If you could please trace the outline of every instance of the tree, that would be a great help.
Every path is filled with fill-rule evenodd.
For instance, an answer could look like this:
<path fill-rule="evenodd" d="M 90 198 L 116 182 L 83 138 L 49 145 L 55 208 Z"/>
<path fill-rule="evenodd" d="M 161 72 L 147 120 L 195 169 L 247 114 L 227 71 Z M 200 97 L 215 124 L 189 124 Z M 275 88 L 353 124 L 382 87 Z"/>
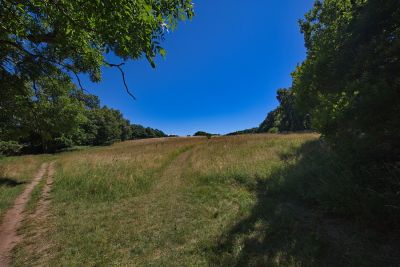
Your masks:
<path fill-rule="evenodd" d="M 92 81 L 96 82 L 101 79 L 101 66 L 117 67 L 121 72 L 125 83 L 125 79 L 121 67 L 123 63 L 110 63 L 105 60 L 105 55 L 112 53 L 124 60 L 137 59 L 144 55 L 154 67 L 154 58 L 159 54 L 165 56 L 165 51 L 160 45 L 168 28 L 174 28 L 179 20 L 193 17 L 193 8 L 190 0 L 162 0 L 158 1 L 148 0 L 89 1 L 69 0 L 24 0 L 20 1 L 10 0 L 3 0 L 0 6 L 0 69 L 2 76 L 7 78 L 7 82 L 16 86 L 13 91 L 15 95 L 21 92 L 17 87 L 28 86 L 27 82 L 33 83 L 43 77 L 52 76 L 57 70 L 79 79 L 79 73 L 89 74 Z"/>
<path fill-rule="evenodd" d="M 72 141 L 72 137 L 78 130 L 79 124 L 84 118 L 83 114 L 84 110 L 84 104 L 72 96 L 71 92 L 77 91 L 75 86 L 71 83 L 64 81 L 50 77 L 38 80 L 34 92 L 30 92 L 25 97 L 21 96 L 16 98 L 5 98 L 0 101 L 0 107 L 4 110 L 3 114 L 5 119 L 0 125 L 1 140 L 9 140 L 18 141 L 32 147 L 41 147 L 43 151 L 52 151 L 61 147 L 68 146 Z M 3 88 L 8 94 L 7 88 Z"/>
<path fill-rule="evenodd" d="M 265 120 L 261 123 L 259 127 L 258 132 L 291 132 L 308 130 L 310 129 L 309 116 L 296 109 L 295 104 L 295 100 L 296 98 L 293 91 L 290 89 L 279 89 L 277 92 L 277 98 L 279 102 L 279 106 L 273 111 L 269 112 Z"/>
<path fill-rule="evenodd" d="M 278 129 L 280 122 L 280 115 L 279 110 L 278 108 L 274 110 L 270 112 L 269 112 L 266 118 L 260 125 L 258 129 L 259 134 L 260 133 L 275 132 L 275 130 L 278 131 Z"/>
<path fill-rule="evenodd" d="M 89 116 L 89 121 L 92 126 L 91 130 L 94 130 L 95 135 L 94 136 L 93 145 L 104 145 L 111 144 L 116 141 L 121 140 L 122 131 L 121 126 L 122 116 L 120 112 L 116 110 L 110 109 L 106 107 L 102 107 L 104 108 L 97 109 L 90 111 Z"/>
<path fill-rule="evenodd" d="M 210 136 L 213 134 L 202 131 L 199 131 L 195 133 L 194 132 L 193 136 Z"/>
<path fill-rule="evenodd" d="M 155 129 L 148 127 L 146 128 L 141 125 L 134 124 L 136 125 L 131 125 L 132 136 L 131 139 L 140 139 L 149 138 L 166 137 L 167 135 L 163 132 L 161 130 Z"/>
<path fill-rule="evenodd" d="M 133 133 L 131 125 L 129 121 L 123 118 L 122 118 L 120 122 L 121 134 L 121 141 L 124 141 L 132 139 L 132 133 Z"/>
<path fill-rule="evenodd" d="M 256 127 L 248 129 L 232 132 L 232 133 L 225 134 L 228 136 L 240 135 L 247 134 L 254 134 L 258 132 L 258 128 Z"/>
<path fill-rule="evenodd" d="M 295 131 L 299 131 L 308 130 L 309 126 L 307 123 L 307 116 L 303 114 L 298 110 L 295 109 L 295 95 L 291 89 L 279 89 L 277 92 L 277 98 L 280 104 L 279 109 L 281 115 L 280 120 L 278 127 L 280 132 L 288 131 L 292 132 Z"/>
<path fill-rule="evenodd" d="M 190 0 L 116 0 L 92 1 L 70 0 L 3 0 L 0 5 L 0 140 L 22 141 L 31 145 L 40 145 L 45 151 L 68 143 L 99 144 L 117 139 L 124 140 L 131 137 L 130 123 L 122 120 L 122 115 L 114 110 L 100 109 L 97 97 L 85 94 L 80 81 L 80 74 L 88 75 L 93 82 L 101 81 L 101 67 L 115 67 L 121 74 L 121 79 L 128 94 L 134 97 L 129 90 L 122 67 L 125 61 L 145 56 L 154 68 L 154 58 L 158 55 L 165 56 L 166 52 L 160 45 L 168 29 L 174 29 L 179 21 L 193 16 L 193 7 Z M 122 62 L 109 62 L 105 59 L 109 55 L 116 55 Z M 81 91 L 72 84 L 74 78 Z"/>
<path fill-rule="evenodd" d="M 307 58 L 297 69 L 293 74 L 294 79 L 293 89 L 297 97 L 298 106 L 306 112 L 311 114 L 313 126 L 338 150 L 342 150 L 353 157 L 362 161 L 369 160 L 395 162 L 399 160 L 400 142 L 400 93 L 400 6 L 398 0 L 365 0 L 347 1 L 343 0 L 333 1 L 316 1 L 314 7 L 301 22 L 301 29 L 304 34 L 307 51 Z"/>

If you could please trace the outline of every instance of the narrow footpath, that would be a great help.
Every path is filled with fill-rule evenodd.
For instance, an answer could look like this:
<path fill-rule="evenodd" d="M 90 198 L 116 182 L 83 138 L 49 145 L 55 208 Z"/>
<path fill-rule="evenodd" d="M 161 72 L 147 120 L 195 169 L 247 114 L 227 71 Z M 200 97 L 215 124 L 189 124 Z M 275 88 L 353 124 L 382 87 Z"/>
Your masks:
<path fill-rule="evenodd" d="M 23 238 L 18 234 L 18 230 L 21 226 L 22 222 L 25 218 L 24 211 L 34 189 L 45 176 L 48 180 L 42 192 L 42 199 L 47 199 L 50 191 L 50 187 L 52 182 L 52 178 L 54 171 L 53 163 L 43 163 L 33 180 L 26 187 L 22 193 L 16 199 L 12 208 L 7 211 L 0 225 L 0 267 L 6 267 L 10 266 L 11 254 L 12 250 Z M 45 200 L 42 200 L 38 206 L 37 213 L 43 213 L 47 204 Z"/>

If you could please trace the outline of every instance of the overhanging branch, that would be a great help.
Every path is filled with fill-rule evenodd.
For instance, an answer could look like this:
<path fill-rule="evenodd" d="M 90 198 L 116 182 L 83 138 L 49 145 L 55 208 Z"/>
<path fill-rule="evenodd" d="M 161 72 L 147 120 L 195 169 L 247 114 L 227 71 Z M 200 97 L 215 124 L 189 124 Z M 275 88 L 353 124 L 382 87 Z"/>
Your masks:
<path fill-rule="evenodd" d="M 122 68 L 122 66 L 126 63 L 114 64 L 106 62 L 103 62 L 110 67 L 116 67 L 120 71 L 124 85 L 125 89 L 129 96 L 130 95 L 135 101 L 136 99 L 136 98 L 130 91 L 126 81 L 125 74 Z"/>
<path fill-rule="evenodd" d="M 27 55 L 32 58 L 40 58 L 48 62 L 59 65 L 61 67 L 69 71 L 73 72 L 82 91 L 86 91 L 83 87 L 80 79 L 77 72 L 74 70 L 72 66 L 63 63 L 52 59 L 50 59 L 40 54 L 36 54 L 32 53 L 24 48 L 23 46 L 15 42 L 14 42 L 7 40 L 0 40 L 0 44 L 3 44 L 15 47 L 16 48 Z M 138 100 L 137 99 L 131 92 L 126 81 L 126 76 L 124 71 L 121 67 L 126 63 L 115 64 L 104 61 L 105 64 L 110 67 L 114 67 L 118 69 L 120 71 L 124 86 L 125 89 L 128 95 L 132 97 L 134 100 Z"/>

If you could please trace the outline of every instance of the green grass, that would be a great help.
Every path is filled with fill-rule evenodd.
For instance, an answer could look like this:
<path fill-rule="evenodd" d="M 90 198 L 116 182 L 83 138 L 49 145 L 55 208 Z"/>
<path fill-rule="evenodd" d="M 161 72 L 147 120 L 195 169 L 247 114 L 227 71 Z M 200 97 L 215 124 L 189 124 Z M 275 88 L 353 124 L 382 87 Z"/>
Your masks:
<path fill-rule="evenodd" d="M 36 186 L 33 190 L 31 194 L 30 198 L 26 205 L 25 211 L 30 214 L 32 214 L 36 209 L 40 199 L 41 199 L 43 189 L 46 183 L 46 178 L 47 172 L 42 179 Z"/>
<path fill-rule="evenodd" d="M 333 203 L 337 197 L 341 206 L 349 203 L 345 173 L 337 173 L 331 165 L 335 163 L 320 146 L 317 135 L 309 134 L 287 135 L 252 135 L 228 137 L 163 139 L 119 143 L 113 146 L 63 153 L 56 156 L 57 168 L 51 198 L 50 216 L 39 222 L 27 221 L 21 232 L 27 236 L 14 252 L 13 265 L 18 266 L 259 266 L 394 266 L 399 262 L 395 237 L 389 238 L 382 233 L 365 227 L 357 220 L 346 216 L 349 209 L 335 210 Z M 328 182 L 335 174 L 339 179 L 332 184 Z"/>
<path fill-rule="evenodd" d="M 48 160 L 49 156 L 25 156 L 21 157 L 6 157 L 0 158 L 0 220 L 4 215 L 4 214 L 13 204 L 15 199 L 22 191 L 27 183 L 31 181 L 38 170 L 40 166 L 44 161 Z"/>

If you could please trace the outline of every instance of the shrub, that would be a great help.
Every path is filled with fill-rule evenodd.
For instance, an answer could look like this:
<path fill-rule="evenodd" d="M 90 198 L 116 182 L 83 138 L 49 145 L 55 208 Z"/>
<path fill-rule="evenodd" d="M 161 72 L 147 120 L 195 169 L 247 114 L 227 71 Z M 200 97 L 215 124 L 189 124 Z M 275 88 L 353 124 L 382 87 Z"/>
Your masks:
<path fill-rule="evenodd" d="M 274 127 L 270 129 L 269 128 L 268 133 L 278 133 L 279 131 L 280 130 L 276 127 Z"/>
<path fill-rule="evenodd" d="M 15 155 L 19 154 L 23 146 L 18 143 L 19 142 L 13 141 L 0 141 L 0 155 L 10 156 L 11 155 Z"/>

